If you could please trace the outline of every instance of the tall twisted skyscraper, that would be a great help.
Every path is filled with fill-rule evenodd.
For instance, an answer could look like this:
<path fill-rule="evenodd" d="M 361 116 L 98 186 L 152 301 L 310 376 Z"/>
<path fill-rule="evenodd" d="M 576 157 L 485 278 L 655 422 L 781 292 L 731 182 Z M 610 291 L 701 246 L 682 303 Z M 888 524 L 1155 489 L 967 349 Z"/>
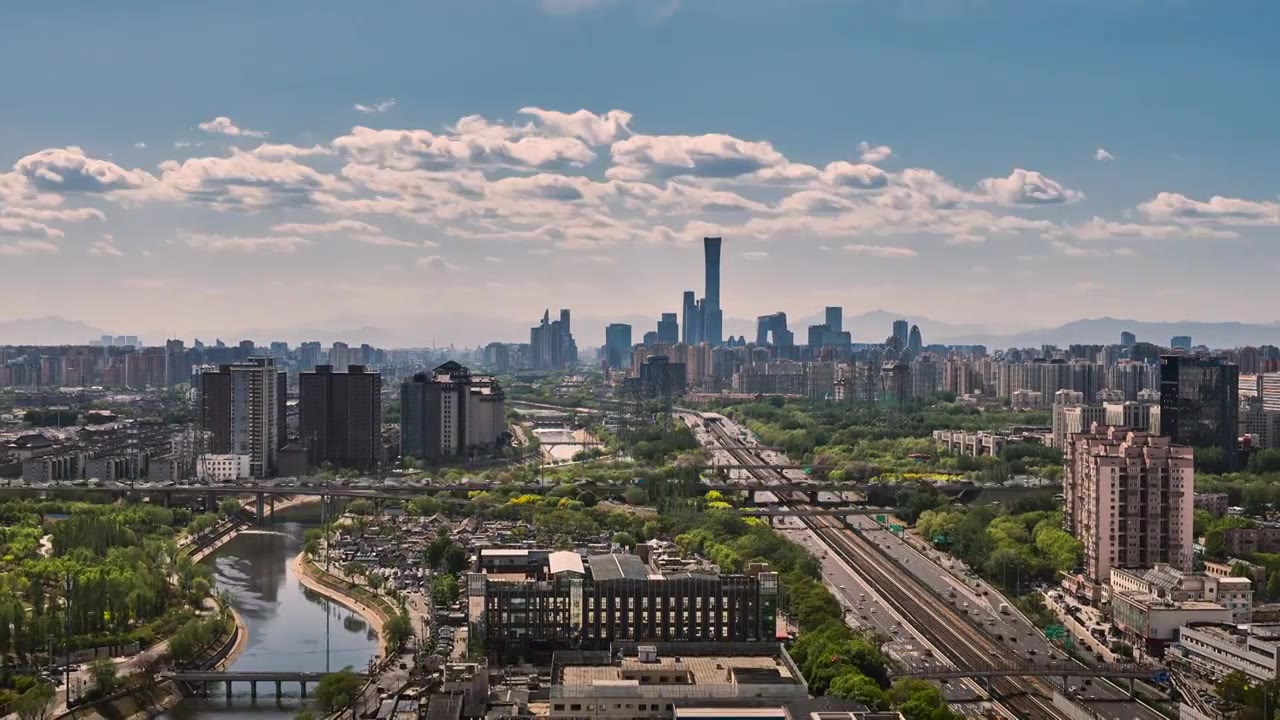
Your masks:
<path fill-rule="evenodd" d="M 703 305 L 704 320 L 703 325 L 703 340 L 715 346 L 723 343 L 722 311 L 720 303 L 720 261 L 722 237 L 704 237 L 705 267 L 705 295 Z"/>

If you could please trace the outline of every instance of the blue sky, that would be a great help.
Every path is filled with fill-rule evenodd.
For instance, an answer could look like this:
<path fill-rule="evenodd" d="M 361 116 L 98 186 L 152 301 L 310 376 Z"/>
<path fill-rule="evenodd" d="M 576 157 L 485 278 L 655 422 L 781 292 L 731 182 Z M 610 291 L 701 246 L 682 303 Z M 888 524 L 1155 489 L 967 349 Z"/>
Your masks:
<path fill-rule="evenodd" d="M 476 0 L 472 2 L 56 2 L 7 7 L 0 28 L 0 258 L 9 292 L 0 319 L 56 313 L 120 332 L 202 334 L 344 325 L 409 326 L 462 343 L 518 336 L 548 305 L 594 319 L 649 317 L 677 309 L 680 290 L 700 285 L 698 239 L 708 231 L 725 235 L 725 314 L 744 319 L 779 309 L 800 317 L 837 303 L 850 314 L 879 307 L 955 323 L 1034 327 L 1103 314 L 1154 320 L 1277 320 L 1273 285 L 1255 281 L 1248 294 L 1222 291 L 1276 271 L 1280 102 L 1271 88 L 1280 69 L 1272 28 L 1280 25 L 1276 3 L 1179 0 L 651 0 Z"/>

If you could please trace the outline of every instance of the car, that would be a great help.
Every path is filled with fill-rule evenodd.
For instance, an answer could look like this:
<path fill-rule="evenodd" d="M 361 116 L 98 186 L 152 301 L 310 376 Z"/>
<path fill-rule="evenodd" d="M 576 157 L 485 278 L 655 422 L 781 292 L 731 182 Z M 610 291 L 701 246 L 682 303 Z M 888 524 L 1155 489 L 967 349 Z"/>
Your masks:
<path fill-rule="evenodd" d="M 1028 655 L 1033 656 L 1037 655 L 1037 650 L 1034 648 L 1028 648 L 1026 652 L 1027 652 Z"/>
<path fill-rule="evenodd" d="M 840 584 L 839 586 L 838 584 L 838 589 L 843 590 L 847 589 L 846 588 L 846 586 L 842 584 Z"/>

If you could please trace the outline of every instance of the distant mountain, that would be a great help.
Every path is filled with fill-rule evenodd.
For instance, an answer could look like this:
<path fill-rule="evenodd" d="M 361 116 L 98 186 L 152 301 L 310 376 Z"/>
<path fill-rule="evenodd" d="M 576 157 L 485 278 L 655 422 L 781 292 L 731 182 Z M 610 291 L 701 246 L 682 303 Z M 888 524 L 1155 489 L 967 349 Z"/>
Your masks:
<path fill-rule="evenodd" d="M 1062 347 L 1072 344 L 1113 344 L 1119 342 L 1120 333 L 1126 331 L 1134 333 L 1139 341 L 1151 342 L 1160 345 L 1167 345 L 1173 336 L 1184 335 L 1190 336 L 1193 344 L 1217 348 L 1228 348 L 1246 345 L 1280 344 L 1280 324 L 1254 324 L 1234 322 L 1202 322 L 1196 321 L 1154 322 L 1104 317 L 1074 321 L 1055 327 L 1003 335 L 988 333 L 957 333 L 940 338 L 936 341 L 951 344 L 983 344 L 992 348 L 1035 347 L 1045 344 L 1052 344 Z M 934 342 L 930 337 L 925 342 Z"/>
<path fill-rule="evenodd" d="M 82 345 L 111 333 L 79 321 L 68 320 L 57 316 L 47 316 L 38 318 L 23 318 L 0 322 L 0 345 Z"/>

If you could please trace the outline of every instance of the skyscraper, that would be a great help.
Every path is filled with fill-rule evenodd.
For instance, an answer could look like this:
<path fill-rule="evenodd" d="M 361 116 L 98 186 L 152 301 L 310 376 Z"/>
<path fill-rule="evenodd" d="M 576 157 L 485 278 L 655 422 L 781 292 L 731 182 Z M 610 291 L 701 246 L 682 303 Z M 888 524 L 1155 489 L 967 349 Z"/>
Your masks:
<path fill-rule="evenodd" d="M 1132 347 L 1136 342 L 1136 336 L 1134 333 L 1126 331 L 1122 331 L 1120 335 L 1120 344 L 1125 347 L 1128 348 Z"/>
<path fill-rule="evenodd" d="M 350 365 L 345 373 L 335 373 L 331 365 L 320 365 L 310 372 L 299 373 L 299 435 L 307 453 L 308 464 L 312 466 L 328 463 L 341 467 L 372 470 L 378 467 L 381 457 L 381 375 L 376 372 L 367 372 L 363 365 Z"/>
<path fill-rule="evenodd" d="M 703 304 L 703 340 L 717 346 L 723 344 L 722 315 L 720 292 L 720 261 L 722 237 L 704 237 L 705 273 L 705 294 Z"/>
<path fill-rule="evenodd" d="M 657 326 L 657 342 L 674 344 L 680 341 L 677 313 L 662 313 L 661 318 Z"/>
<path fill-rule="evenodd" d="M 686 345 L 695 345 L 701 342 L 700 328 L 701 328 L 699 307 L 696 298 L 696 292 L 688 290 L 683 293 L 683 323 L 681 339 Z"/>
<path fill-rule="evenodd" d="M 920 330 L 917 325 L 912 325 L 910 329 L 907 346 L 914 354 L 920 353 L 923 347 L 922 336 Z"/>
<path fill-rule="evenodd" d="M 909 337 L 909 323 L 905 320 L 895 320 L 892 326 L 892 336 L 898 340 L 897 347 L 904 348 L 908 347 Z"/>
<path fill-rule="evenodd" d="M 632 329 L 629 324 L 616 323 L 607 325 L 605 343 L 605 361 L 610 368 L 617 369 L 625 369 L 631 366 L 632 352 Z"/>
<path fill-rule="evenodd" d="M 1170 341 L 1170 348 L 1177 350 L 1190 350 L 1192 346 L 1192 338 L 1189 336 L 1173 336 Z"/>
<path fill-rule="evenodd" d="M 769 315 L 759 316 L 757 320 L 757 331 L 756 346 L 766 346 L 771 341 L 776 347 L 788 347 L 794 345 L 793 333 L 787 328 L 787 318 L 785 312 L 777 312 Z"/>
<path fill-rule="evenodd" d="M 211 454 L 249 455 L 250 476 L 257 478 L 271 477 L 275 473 L 279 449 L 287 441 L 287 421 L 286 408 L 287 394 L 286 373 L 277 369 L 273 358 L 251 358 L 246 362 L 221 366 L 215 371 L 205 371 L 201 379 L 200 412 L 202 427 L 209 439 L 206 451 Z"/>
<path fill-rule="evenodd" d="M 842 307 L 836 306 L 827 306 L 825 309 L 824 318 L 825 324 L 831 333 L 839 333 L 843 331 L 843 311 Z"/>
<path fill-rule="evenodd" d="M 1176 355 L 1160 356 L 1160 434 L 1171 438 L 1174 443 L 1195 447 L 1221 447 L 1229 468 L 1235 465 L 1237 437 L 1239 377 L 1238 366 L 1221 357 L 1205 358 Z"/>
<path fill-rule="evenodd" d="M 548 309 L 544 313 L 541 324 L 530 329 L 530 351 L 533 370 L 553 369 L 564 369 L 577 363 L 577 346 L 571 333 L 570 310 L 562 309 L 558 320 L 551 322 Z"/>

